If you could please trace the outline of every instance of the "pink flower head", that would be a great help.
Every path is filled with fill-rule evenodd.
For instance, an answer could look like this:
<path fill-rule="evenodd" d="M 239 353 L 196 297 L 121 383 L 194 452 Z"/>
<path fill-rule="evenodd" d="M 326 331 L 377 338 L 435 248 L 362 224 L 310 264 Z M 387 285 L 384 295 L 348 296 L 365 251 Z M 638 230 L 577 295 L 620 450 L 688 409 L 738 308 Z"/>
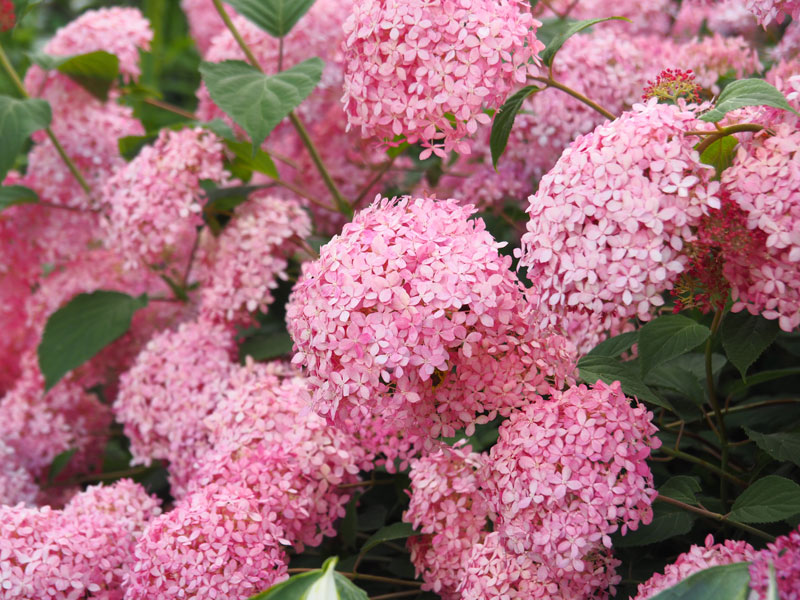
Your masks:
<path fill-rule="evenodd" d="M 753 560 L 750 567 L 751 583 L 751 588 L 757 593 L 759 600 L 767 600 L 767 591 L 769 586 L 770 566 L 774 567 L 777 584 L 777 595 L 782 600 L 800 600 L 800 529 L 796 529 L 787 535 L 778 537 L 773 543 L 768 544 L 767 548 L 740 560 Z"/>
<path fill-rule="evenodd" d="M 149 522 L 161 513 L 161 501 L 157 498 L 148 494 L 143 487 L 129 479 L 121 479 L 110 485 L 94 485 L 75 495 L 66 505 L 63 512 L 68 518 L 91 517 L 98 514 L 109 515 L 125 526 L 132 536 L 138 537 L 142 533 Z"/>
<path fill-rule="evenodd" d="M 537 13 L 543 18 L 550 18 L 561 15 L 566 15 L 570 18 L 579 20 L 622 16 L 628 18 L 631 22 L 613 22 L 599 24 L 598 28 L 611 29 L 626 35 L 637 35 L 657 33 L 664 34 L 668 32 L 671 21 L 670 17 L 673 7 L 670 0 L 615 0 L 612 4 L 606 0 L 553 0 L 546 5 L 558 11 L 557 16 L 543 4 L 538 4 Z"/>
<path fill-rule="evenodd" d="M 546 377 L 563 380 L 571 369 L 565 341 L 540 329 L 527 304 L 521 284 L 509 270 L 510 258 L 499 255 L 499 247 L 480 220 L 469 220 L 475 209 L 450 200 L 405 197 L 400 199 L 378 199 L 321 250 L 319 260 L 307 264 L 287 306 L 287 324 L 297 352 L 293 362 L 307 366 L 309 387 L 316 411 L 342 427 L 380 417 L 399 431 L 412 432 L 423 438 L 454 434 L 455 430 L 484 421 L 520 402 L 524 391 L 546 388 Z"/>
<path fill-rule="evenodd" d="M 674 105 L 658 104 L 655 98 L 644 105 L 635 105 L 633 110 L 579 138 L 566 150 L 554 168 L 542 179 L 537 194 L 530 196 L 528 231 L 522 238 L 521 265 L 528 267 L 528 275 L 541 298 L 553 311 L 563 307 L 600 314 L 611 320 L 634 317 L 648 321 L 652 307 L 663 305 L 662 294 L 685 268 L 686 258 L 680 255 L 684 240 L 692 236 L 692 228 L 709 208 L 719 207 L 716 182 L 709 182 L 714 170 L 699 162 L 699 154 L 692 148 L 697 140 L 684 134 L 702 125 L 693 112 Z"/>
<path fill-rule="evenodd" d="M 14 449 L 0 439 L 0 505 L 14 505 L 21 503 L 28 505 L 34 505 L 38 490 L 31 475 L 18 461 Z"/>
<path fill-rule="evenodd" d="M 693 545 L 688 552 L 681 554 L 674 563 L 666 566 L 663 574 L 655 574 L 647 581 L 638 585 L 638 592 L 633 600 L 646 600 L 671 587 L 695 573 L 711 567 L 752 560 L 756 554 L 755 550 L 747 542 L 727 540 L 723 543 L 715 544 L 712 535 L 708 535 L 703 546 Z"/>
<path fill-rule="evenodd" d="M 610 386 L 599 380 L 593 387 L 577 386 L 562 392 L 553 390 L 549 399 L 536 398 L 502 425 L 498 442 L 492 447 L 485 471 L 485 493 L 497 518 L 495 526 L 509 550 L 518 553 L 527 552 L 534 561 L 548 565 L 555 574 L 587 571 L 594 552 L 611 547 L 610 535 L 621 528 L 622 534 L 652 520 L 651 504 L 656 494 L 647 460 L 652 449 L 660 446 L 650 412 L 641 404 L 632 405 L 621 391 L 619 381 Z"/>
<path fill-rule="evenodd" d="M 190 33 L 200 51 L 201 56 L 205 56 L 211 44 L 213 38 L 219 33 L 225 29 L 225 25 L 212 2 L 208 0 L 181 0 L 181 7 L 185 14 L 188 22 Z M 226 12 L 232 16 L 236 15 L 228 5 L 225 5 Z"/>
<path fill-rule="evenodd" d="M 355 3 L 352 14 L 344 24 L 346 62 L 344 104 L 350 126 L 361 126 L 363 136 L 376 136 L 390 144 L 400 135 L 412 143 L 419 141 L 428 148 L 423 157 L 433 152 L 441 156 L 453 149 L 468 154 L 470 146 L 461 139 L 476 132 L 478 124 L 488 124 L 491 119 L 484 111 L 488 108 L 499 108 L 514 87 L 525 83 L 526 76 L 538 74 L 538 53 L 543 47 L 534 34 L 540 25 L 517 0 L 462 0 L 455 2 L 440 0 L 369 0 Z"/>

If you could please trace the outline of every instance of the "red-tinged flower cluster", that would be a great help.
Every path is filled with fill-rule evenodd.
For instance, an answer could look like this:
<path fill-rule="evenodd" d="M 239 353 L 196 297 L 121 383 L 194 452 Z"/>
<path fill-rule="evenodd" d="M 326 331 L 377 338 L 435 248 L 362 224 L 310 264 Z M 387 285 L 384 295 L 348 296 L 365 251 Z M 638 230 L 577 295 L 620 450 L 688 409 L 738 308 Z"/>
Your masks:
<path fill-rule="evenodd" d="M 765 548 L 746 560 L 753 559 L 750 567 L 751 587 L 758 595 L 759 600 L 768 600 L 768 593 L 770 577 L 770 570 L 774 569 L 777 586 L 777 596 L 782 600 L 800 600 L 800 529 L 796 529 L 789 534 L 779 537 Z"/>
<path fill-rule="evenodd" d="M 691 69 L 684 71 L 677 69 L 672 69 L 668 68 L 661 72 L 654 81 L 648 81 L 648 84 L 645 88 L 641 99 L 648 100 L 652 98 L 674 102 L 681 98 L 698 103 L 701 101 L 699 93 L 701 88 L 695 81 L 696 78 Z"/>
<path fill-rule="evenodd" d="M 11 30 L 16 25 L 15 7 L 12 0 L 0 0 L 0 33 Z"/>

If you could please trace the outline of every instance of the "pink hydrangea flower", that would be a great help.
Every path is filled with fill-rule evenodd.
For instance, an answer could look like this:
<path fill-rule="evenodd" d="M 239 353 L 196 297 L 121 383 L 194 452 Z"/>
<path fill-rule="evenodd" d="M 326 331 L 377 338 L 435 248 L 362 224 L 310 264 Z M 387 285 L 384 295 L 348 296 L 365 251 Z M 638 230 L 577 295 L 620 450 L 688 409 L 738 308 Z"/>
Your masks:
<path fill-rule="evenodd" d="M 638 592 L 633 600 L 646 600 L 671 587 L 695 573 L 711 567 L 752 560 L 756 556 L 756 552 L 751 545 L 743 541 L 727 540 L 723 543 L 715 544 L 713 536 L 709 534 L 706 538 L 703 546 L 693 545 L 688 552 L 681 554 L 674 563 L 666 566 L 663 574 L 658 573 L 654 575 L 647 581 L 638 585 Z"/>
<path fill-rule="evenodd" d="M 541 14 L 542 18 L 550 18 L 561 15 L 580 20 L 621 16 L 628 18 L 631 22 L 617 22 L 603 23 L 598 27 L 615 29 L 618 33 L 627 34 L 650 34 L 655 32 L 665 34 L 669 31 L 671 21 L 670 16 L 673 7 L 669 0 L 615 0 L 614 4 L 601 0 L 553 0 L 547 4 L 557 11 L 557 16 L 541 3 L 537 7 L 537 14 Z"/>
<path fill-rule="evenodd" d="M 680 254 L 684 239 L 689 239 L 700 217 L 710 208 L 719 208 L 718 183 L 709 181 L 714 170 L 699 162 L 699 154 L 693 149 L 696 139 L 684 134 L 702 125 L 693 112 L 677 106 L 658 104 L 654 97 L 646 104 L 636 104 L 633 110 L 579 138 L 566 150 L 556 165 L 541 181 L 537 193 L 529 198 L 527 233 L 522 238 L 521 265 L 528 267 L 528 276 L 542 299 L 554 312 L 563 307 L 596 313 L 613 320 L 634 317 L 648 321 L 652 308 L 663 304 L 662 292 L 670 288 L 685 267 L 686 259 Z"/>
<path fill-rule="evenodd" d="M 63 513 L 68 518 L 91 517 L 97 514 L 109 515 L 125 526 L 131 535 L 138 538 L 149 522 L 161 513 L 161 501 L 154 496 L 148 494 L 142 486 L 129 479 L 121 479 L 110 485 L 94 485 L 77 494 L 64 506 Z"/>
<path fill-rule="evenodd" d="M 534 36 L 539 23 L 515 0 L 463 0 L 456 2 L 417 0 L 369 0 L 356 3 L 344 26 L 346 62 L 344 104 L 350 126 L 361 126 L 363 136 L 376 136 L 389 143 L 402 134 L 411 143 L 419 141 L 427 148 L 422 158 L 433 152 L 441 156 L 452 148 L 467 154 L 470 146 L 462 139 L 490 121 L 485 108 L 499 108 L 514 87 L 525 83 L 526 76 L 538 74 L 538 53 L 544 46 Z"/>
<path fill-rule="evenodd" d="M 672 29 L 672 35 L 676 37 L 693 37 L 699 35 L 704 24 L 712 32 L 727 36 L 734 35 L 741 35 L 750 38 L 758 31 L 758 23 L 754 16 L 746 7 L 742 0 L 720 0 L 713 5 L 709 4 L 707 0 L 685 0 L 681 4 Z"/>
<path fill-rule="evenodd" d="M 38 489 L 31 475 L 18 461 L 14 449 L 0 439 L 0 505 L 14 505 L 21 503 L 28 505 L 34 505 Z"/>
<path fill-rule="evenodd" d="M 586 572 L 590 561 L 586 557 L 611 546 L 610 535 L 619 529 L 624 533 L 652 520 L 651 504 L 656 495 L 650 470 L 646 461 L 652 449 L 660 447 L 650 413 L 642 404 L 631 405 L 617 382 L 610 386 L 599 380 L 591 389 L 585 386 L 571 387 L 565 393 L 553 390 L 548 400 L 536 397 L 501 426 L 499 441 L 492 447 L 484 474 L 486 495 L 497 518 L 495 526 L 509 550 L 520 554 L 526 552 L 535 562 L 546 564 L 556 575 Z"/>
<path fill-rule="evenodd" d="M 202 57 L 205 55 L 209 48 L 214 37 L 226 28 L 211 0 L 181 0 L 181 7 L 186 15 L 191 36 L 195 41 Z M 234 16 L 235 12 L 225 5 L 226 11 L 229 15 Z"/>
<path fill-rule="evenodd" d="M 800 529 L 796 529 L 787 535 L 778 537 L 773 543 L 768 544 L 767 548 L 740 560 L 753 560 L 750 567 L 751 583 L 751 588 L 757 593 L 759 600 L 767 600 L 767 591 L 769 586 L 770 566 L 775 569 L 778 597 L 782 600 L 800 600 Z"/>

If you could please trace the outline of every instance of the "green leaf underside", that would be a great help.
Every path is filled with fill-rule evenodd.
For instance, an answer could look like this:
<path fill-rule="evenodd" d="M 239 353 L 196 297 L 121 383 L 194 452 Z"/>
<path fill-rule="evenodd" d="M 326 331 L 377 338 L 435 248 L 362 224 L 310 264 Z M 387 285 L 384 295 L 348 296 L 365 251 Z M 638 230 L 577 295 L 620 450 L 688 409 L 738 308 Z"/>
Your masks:
<path fill-rule="evenodd" d="M 106 346 L 127 332 L 135 311 L 146 306 L 148 301 L 146 296 L 134 297 L 119 292 L 107 291 L 98 291 L 88 294 L 79 294 L 49 317 L 38 350 L 39 365 L 45 380 L 46 389 L 50 389 L 67 373 L 90 359 Z"/>
<path fill-rule="evenodd" d="M 730 111 L 749 106 L 768 106 L 785 110 L 798 114 L 789 104 L 784 95 L 772 85 L 762 79 L 745 79 L 735 81 L 726 86 L 719 96 L 713 109 L 699 117 L 702 121 L 713 122 L 718 122 Z"/>
<path fill-rule="evenodd" d="M 768 320 L 758 316 L 753 316 L 746 312 L 728 314 L 723 322 L 721 334 L 723 347 L 730 361 L 739 371 L 743 379 L 746 377 L 747 370 L 768 347 L 773 343 L 779 332 L 779 326 L 777 320 Z"/>
<path fill-rule="evenodd" d="M 579 360 L 578 364 L 580 376 L 587 383 L 594 384 L 597 380 L 601 380 L 608 384 L 620 381 L 622 390 L 626 395 L 654 405 L 672 410 L 671 404 L 651 390 L 642 380 L 634 366 L 606 356 L 592 356 L 588 355 Z"/>
<path fill-rule="evenodd" d="M 297 106 L 311 93 L 319 81 L 322 73 L 323 63 L 319 58 L 312 58 L 276 75 L 266 75 L 242 61 L 225 61 L 220 63 L 202 62 L 200 72 L 213 101 L 249 135 L 253 144 L 253 156 L 269 133 Z"/>
<path fill-rule="evenodd" d="M 727 565 L 712 567 L 696 573 L 685 579 L 676 585 L 654 596 L 649 600 L 745 600 L 748 594 L 750 578 L 749 571 L 749 563 L 736 563 Z"/>
<path fill-rule="evenodd" d="M 35 191 L 24 186 L 14 185 L 9 186 L 4 186 L 0 187 L 0 211 L 11 206 L 22 204 L 30 204 L 39 202 L 39 198 Z"/>
<path fill-rule="evenodd" d="M 238 12 L 274 37 L 283 37 L 292 29 L 297 22 L 314 4 L 315 0 L 226 0 L 226 2 Z"/>
<path fill-rule="evenodd" d="M 0 160 L 0 181 L 14 164 L 15 160 L 27 138 L 34 132 L 48 127 L 52 118 L 50 106 L 46 101 L 39 99 L 17 99 L 6 96 L 0 96 Z"/>
<path fill-rule="evenodd" d="M 540 55 L 543 62 L 548 67 L 552 65 L 556 55 L 566 41 L 574 35 L 586 29 L 602 22 L 614 20 L 620 20 L 630 22 L 628 18 L 618 16 L 611 17 L 577 21 L 562 30 L 552 38 Z"/>
<path fill-rule="evenodd" d="M 109 91 L 119 74 L 119 61 L 116 56 L 104 51 L 95 51 L 89 53 L 67 56 L 55 56 L 43 54 L 35 54 L 30 57 L 35 63 L 47 70 L 55 70 L 66 75 L 103 102 L 107 100 Z"/>
<path fill-rule="evenodd" d="M 490 147 L 492 158 L 493 167 L 497 168 L 497 162 L 502 155 L 507 145 L 508 139 L 516 117 L 525 99 L 535 92 L 540 90 L 541 88 L 531 85 L 523 88 L 512 95 L 506 101 L 496 114 L 494 118 L 490 135 Z"/>
<path fill-rule="evenodd" d="M 710 336 L 709 328 L 699 324 L 685 316 L 679 315 L 665 315 L 651 321 L 642 327 L 639 332 L 638 349 L 642 374 L 645 374 L 658 364 L 664 362 L 681 355 L 702 343 Z"/>
<path fill-rule="evenodd" d="M 780 432 L 768 434 L 759 433 L 745 426 L 744 430 L 750 440 L 756 443 L 759 448 L 773 458 L 779 461 L 789 461 L 800 467 L 800 431 L 790 432 Z"/>
<path fill-rule="evenodd" d="M 756 481 L 737 498 L 732 507 L 729 518 L 735 521 L 746 523 L 766 523 L 779 521 L 800 513 L 800 485 L 791 480 L 775 475 L 768 475 Z"/>

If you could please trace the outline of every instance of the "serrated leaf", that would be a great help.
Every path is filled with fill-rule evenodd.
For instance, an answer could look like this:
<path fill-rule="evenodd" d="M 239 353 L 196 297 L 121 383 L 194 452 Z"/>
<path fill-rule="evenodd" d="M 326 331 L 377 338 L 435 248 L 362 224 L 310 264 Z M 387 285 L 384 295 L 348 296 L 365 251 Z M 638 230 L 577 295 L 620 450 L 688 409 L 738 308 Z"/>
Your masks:
<path fill-rule="evenodd" d="M 702 121 L 711 122 L 718 122 L 730 111 L 749 106 L 768 106 L 789 111 L 795 114 L 800 114 L 791 107 L 783 94 L 776 88 L 762 79 L 745 79 L 732 82 L 726 86 L 719 96 L 713 109 L 699 117 Z"/>
<path fill-rule="evenodd" d="M 272 130 L 313 91 L 320 79 L 324 63 L 318 58 L 312 58 L 276 75 L 266 75 L 242 61 L 226 61 L 218 63 L 201 62 L 200 72 L 213 101 L 250 135 L 253 146 L 253 154 Z"/>
<path fill-rule="evenodd" d="M 638 341 L 638 331 L 633 331 L 620 334 L 604 341 L 588 352 L 586 356 L 602 356 L 615 358 L 619 356 L 630 349 Z"/>
<path fill-rule="evenodd" d="M 290 31 L 301 17 L 311 8 L 315 0 L 226 0 L 236 11 L 247 18 L 274 37 L 283 37 Z"/>
<path fill-rule="evenodd" d="M 47 70 L 55 70 L 66 75 L 103 102 L 107 100 L 109 91 L 119 74 L 119 59 L 113 54 L 103 51 L 95 51 L 83 54 L 67 56 L 54 56 L 40 53 L 31 55 L 31 60 L 41 67 Z"/>
<path fill-rule="evenodd" d="M 398 522 L 382 528 L 367 539 L 362 548 L 360 554 L 365 554 L 370 550 L 382 543 L 398 539 L 404 539 L 414 535 L 418 535 L 411 524 L 403 522 Z"/>
<path fill-rule="evenodd" d="M 6 96 L 0 96 L 0 149 L 0 180 L 4 179 L 8 171 L 13 165 L 25 141 L 34 132 L 48 127 L 52 118 L 50 106 L 46 101 L 39 99 L 17 99 Z"/>
<path fill-rule="evenodd" d="M 18 185 L 0 186 L 0 211 L 11 206 L 23 204 L 33 204 L 39 202 L 39 198 L 36 192 L 28 187 Z"/>
<path fill-rule="evenodd" d="M 724 319 L 721 332 L 722 344 L 728 358 L 739 371 L 743 380 L 746 378 L 747 370 L 768 347 L 773 343 L 779 332 L 779 325 L 777 320 L 767 320 L 762 317 L 751 315 L 747 312 L 729 313 Z"/>
<path fill-rule="evenodd" d="M 630 22 L 628 18 L 618 16 L 604 18 L 576 21 L 572 23 L 552 38 L 540 55 L 543 62 L 547 67 L 551 66 L 557 53 L 566 41 L 574 35 L 582 31 L 599 23 L 612 20 L 620 20 Z"/>
<path fill-rule="evenodd" d="M 736 563 L 708 568 L 693 574 L 674 586 L 650 598 L 650 600 L 744 600 L 748 597 L 750 579 L 749 568 L 749 563 Z"/>
<path fill-rule="evenodd" d="M 624 536 L 614 536 L 614 547 L 622 548 L 644 546 L 665 540 L 675 536 L 687 534 L 692 528 L 695 520 L 694 516 L 678 508 L 669 506 L 659 502 L 654 510 L 654 516 L 652 522 L 648 525 L 640 524 L 636 531 L 630 531 Z"/>
<path fill-rule="evenodd" d="M 71 459 L 76 453 L 78 449 L 76 448 L 71 448 L 63 452 L 62 452 L 55 457 L 50 466 L 47 477 L 48 484 L 52 484 L 56 478 L 66 467 Z"/>
<path fill-rule="evenodd" d="M 580 376 L 587 383 L 594 384 L 597 380 L 601 380 L 608 384 L 620 381 L 622 390 L 626 395 L 657 406 L 673 410 L 671 404 L 651 390 L 641 379 L 636 368 L 630 364 L 621 362 L 611 357 L 603 356 L 586 356 L 579 360 L 578 364 Z"/>
<path fill-rule="evenodd" d="M 702 490 L 697 478 L 690 476 L 674 476 L 665 482 L 658 490 L 659 494 L 690 505 L 698 505 L 696 494 Z"/>
<path fill-rule="evenodd" d="M 542 88 L 531 85 L 523 88 L 512 95 L 506 101 L 496 114 L 492 124 L 490 136 L 490 147 L 493 167 L 496 168 L 498 160 L 502 155 L 507 145 L 509 136 L 511 131 L 517 114 L 526 98 Z"/>
<path fill-rule="evenodd" d="M 766 523 L 779 521 L 793 516 L 800 513 L 800 485 L 789 479 L 774 475 L 769 475 L 758 480 L 748 487 L 736 500 L 729 515 L 730 519 L 745 523 Z"/>
<path fill-rule="evenodd" d="M 744 430 L 750 440 L 756 443 L 759 448 L 773 458 L 779 461 L 788 461 L 800 466 L 800 432 L 782 432 L 767 434 L 759 433 L 745 426 Z"/>
<path fill-rule="evenodd" d="M 683 354 L 706 340 L 710 335 L 710 329 L 682 315 L 667 315 L 656 318 L 644 325 L 639 331 L 638 349 L 640 366 L 642 374 L 646 374 L 657 364 L 667 361 Z"/>
<path fill-rule="evenodd" d="M 735 155 L 735 150 L 738 144 L 736 137 L 732 135 L 727 135 L 712 142 L 702 153 L 700 157 L 700 162 L 714 167 L 716 172 L 716 179 L 720 177 L 722 172 L 730 166 Z"/>
<path fill-rule="evenodd" d="M 147 306 L 148 301 L 146 296 L 133 297 L 123 293 L 111 291 L 97 291 L 89 294 L 80 294 L 50 316 L 45 327 L 41 342 L 38 347 L 38 356 L 40 369 L 45 379 L 46 390 L 52 388 L 65 374 L 89 360 L 105 347 L 128 331 L 134 313 L 139 309 Z"/>

